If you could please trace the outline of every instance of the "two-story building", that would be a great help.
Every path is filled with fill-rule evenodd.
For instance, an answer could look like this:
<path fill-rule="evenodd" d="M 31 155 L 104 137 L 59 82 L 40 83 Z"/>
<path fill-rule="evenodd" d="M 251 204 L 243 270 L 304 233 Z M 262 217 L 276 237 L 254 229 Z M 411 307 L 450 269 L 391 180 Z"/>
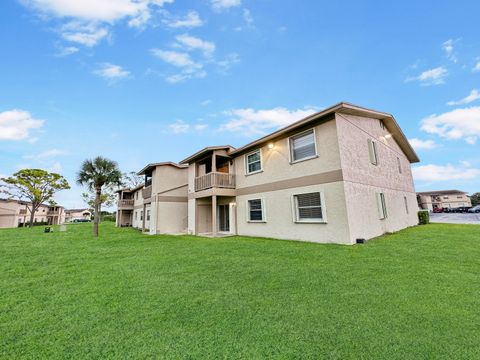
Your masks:
<path fill-rule="evenodd" d="M 328 243 L 354 244 L 358 239 L 367 239 L 417 224 L 417 203 L 410 165 L 419 159 L 392 115 L 345 103 L 340 103 L 296 122 L 237 149 L 228 145 L 206 147 L 177 164 L 167 163 L 175 170 L 162 174 L 157 170 L 158 164 L 149 165 L 139 173 L 152 178 L 151 195 L 143 200 L 143 214 L 150 209 L 150 221 L 148 229 L 150 233 L 188 233 L 197 235 L 220 236 L 235 234 Z M 165 190 L 173 191 L 172 184 L 178 184 L 173 200 L 175 207 L 162 208 L 160 188 L 152 186 L 155 182 L 169 183 Z M 169 224 L 169 228 L 162 228 L 163 224 Z"/>
<path fill-rule="evenodd" d="M 0 199 L 0 228 L 9 228 L 13 227 L 24 226 L 30 222 L 31 208 L 31 203 L 22 200 L 6 199 Z M 42 204 L 38 208 L 34 215 L 34 224 L 40 224 L 58 225 L 65 223 L 65 210 L 63 206 Z"/>
<path fill-rule="evenodd" d="M 436 209 L 446 209 L 462 207 L 471 207 L 471 200 L 465 192 L 457 190 L 436 190 L 438 191 L 419 192 L 417 195 L 418 204 L 421 209 L 432 211 Z"/>

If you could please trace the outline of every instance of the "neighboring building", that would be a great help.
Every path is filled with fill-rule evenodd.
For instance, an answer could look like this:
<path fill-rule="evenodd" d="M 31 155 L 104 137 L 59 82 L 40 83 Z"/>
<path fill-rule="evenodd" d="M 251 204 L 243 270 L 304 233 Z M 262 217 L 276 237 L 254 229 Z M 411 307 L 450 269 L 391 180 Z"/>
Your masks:
<path fill-rule="evenodd" d="M 30 215 L 31 213 L 29 209 L 31 207 L 29 202 L 9 199 L 0 199 L 0 228 L 6 228 L 22 226 L 25 224 L 29 224 L 30 220 Z M 63 224 L 65 221 L 65 209 L 61 206 L 50 206 L 45 204 L 41 204 L 35 213 L 34 218 L 34 223 L 46 223 L 50 225 L 54 225 Z"/>
<path fill-rule="evenodd" d="M 150 234 L 163 233 L 185 233 L 213 236 L 221 236 L 234 234 L 327 243 L 353 244 L 358 239 L 368 239 L 417 224 L 417 203 L 410 165 L 419 159 L 392 115 L 341 102 L 237 149 L 229 145 L 207 147 L 181 161 L 179 165 L 172 163 L 161 163 L 149 165 L 138 173 L 146 176 L 145 188 L 120 191 L 117 224 L 122 226 L 132 219 L 127 211 L 133 214 L 132 226 L 148 230 Z M 126 210 L 124 200 L 130 200 L 132 195 L 135 199 Z M 135 211 L 140 211 L 140 220 L 135 220 Z"/>
<path fill-rule="evenodd" d="M 66 212 L 65 221 L 67 222 L 71 222 L 79 220 L 87 220 L 91 219 L 92 214 L 89 209 L 84 208 L 82 209 L 69 209 L 64 212 Z"/>
<path fill-rule="evenodd" d="M 417 195 L 418 204 L 421 209 L 426 209 L 432 211 L 437 208 L 449 208 L 468 207 L 472 206 L 470 198 L 467 195 L 467 193 L 457 190 L 440 190 L 440 191 L 419 192 Z"/>

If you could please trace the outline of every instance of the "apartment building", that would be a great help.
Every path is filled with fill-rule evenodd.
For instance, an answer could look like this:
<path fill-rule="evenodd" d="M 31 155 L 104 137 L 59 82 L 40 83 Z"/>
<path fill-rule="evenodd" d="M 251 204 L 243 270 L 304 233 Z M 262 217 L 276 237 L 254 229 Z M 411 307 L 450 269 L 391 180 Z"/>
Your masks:
<path fill-rule="evenodd" d="M 9 199 L 0 199 L 0 228 L 9 228 L 22 226 L 30 222 L 30 209 L 31 207 L 29 202 Z M 42 204 L 35 213 L 34 218 L 34 223 L 46 223 L 50 225 L 57 225 L 65 222 L 65 209 L 61 206 L 53 206 Z"/>
<path fill-rule="evenodd" d="M 116 224 L 125 225 L 127 211 L 140 213 L 136 220 L 128 215 L 129 223 L 151 233 L 185 233 L 210 236 L 243 235 L 326 243 L 354 244 L 359 239 L 369 239 L 387 232 L 392 232 L 417 224 L 417 203 L 410 164 L 420 161 L 392 115 L 345 103 L 340 103 L 294 123 L 237 149 L 229 145 L 207 147 L 184 159 L 179 164 L 169 163 L 151 164 L 138 173 L 146 177 L 145 187 L 119 192 L 119 213 Z M 139 199 L 128 203 L 131 209 L 120 208 L 124 200 L 130 200 L 138 194 Z"/>
<path fill-rule="evenodd" d="M 81 208 L 83 209 L 69 209 L 65 211 L 65 221 L 68 222 L 72 222 L 80 220 L 90 220 L 92 216 L 92 214 L 90 210 L 86 208 Z"/>
<path fill-rule="evenodd" d="M 470 207 L 472 206 L 470 198 L 467 195 L 467 193 L 457 190 L 441 190 L 437 191 L 421 192 L 417 193 L 417 197 L 419 208 L 424 209 L 432 211 L 437 208 L 442 209 L 447 208 Z"/>

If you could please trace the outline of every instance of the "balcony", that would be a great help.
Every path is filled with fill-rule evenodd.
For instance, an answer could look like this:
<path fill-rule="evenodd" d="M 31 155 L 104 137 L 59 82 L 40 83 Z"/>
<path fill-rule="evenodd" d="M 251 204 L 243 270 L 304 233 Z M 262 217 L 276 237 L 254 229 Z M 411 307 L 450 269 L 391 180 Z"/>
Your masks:
<path fill-rule="evenodd" d="M 58 210 L 50 210 L 47 212 L 47 216 L 58 216 L 60 215 L 60 211 Z"/>
<path fill-rule="evenodd" d="M 152 185 L 148 186 L 143 189 L 142 190 L 142 196 L 144 200 L 147 199 L 151 198 L 152 192 L 152 186 L 150 186 Z"/>
<path fill-rule="evenodd" d="M 25 209 L 20 209 L 19 214 L 22 215 L 26 215 L 27 214 L 27 210 Z"/>
<path fill-rule="evenodd" d="M 124 209 L 128 210 L 129 209 L 133 209 L 134 205 L 134 200 L 132 199 L 120 199 L 122 200 L 118 200 L 117 205 L 118 209 Z"/>
<path fill-rule="evenodd" d="M 205 175 L 195 178 L 195 192 L 200 191 L 212 188 L 216 188 L 235 189 L 235 175 L 233 174 L 217 172 L 212 172 Z"/>

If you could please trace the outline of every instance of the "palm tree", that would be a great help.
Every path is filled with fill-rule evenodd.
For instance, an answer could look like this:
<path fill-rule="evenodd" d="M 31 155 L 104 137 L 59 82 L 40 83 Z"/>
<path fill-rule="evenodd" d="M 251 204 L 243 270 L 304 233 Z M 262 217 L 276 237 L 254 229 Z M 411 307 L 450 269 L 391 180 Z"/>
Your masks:
<path fill-rule="evenodd" d="M 100 220 L 102 189 L 103 186 L 113 186 L 117 185 L 120 186 L 122 182 L 122 174 L 120 171 L 116 162 L 100 156 L 93 159 L 88 159 L 83 162 L 80 170 L 77 176 L 77 183 L 80 185 L 87 186 L 91 192 L 95 192 L 94 221 L 93 233 L 95 237 L 98 237 L 98 227 Z"/>

